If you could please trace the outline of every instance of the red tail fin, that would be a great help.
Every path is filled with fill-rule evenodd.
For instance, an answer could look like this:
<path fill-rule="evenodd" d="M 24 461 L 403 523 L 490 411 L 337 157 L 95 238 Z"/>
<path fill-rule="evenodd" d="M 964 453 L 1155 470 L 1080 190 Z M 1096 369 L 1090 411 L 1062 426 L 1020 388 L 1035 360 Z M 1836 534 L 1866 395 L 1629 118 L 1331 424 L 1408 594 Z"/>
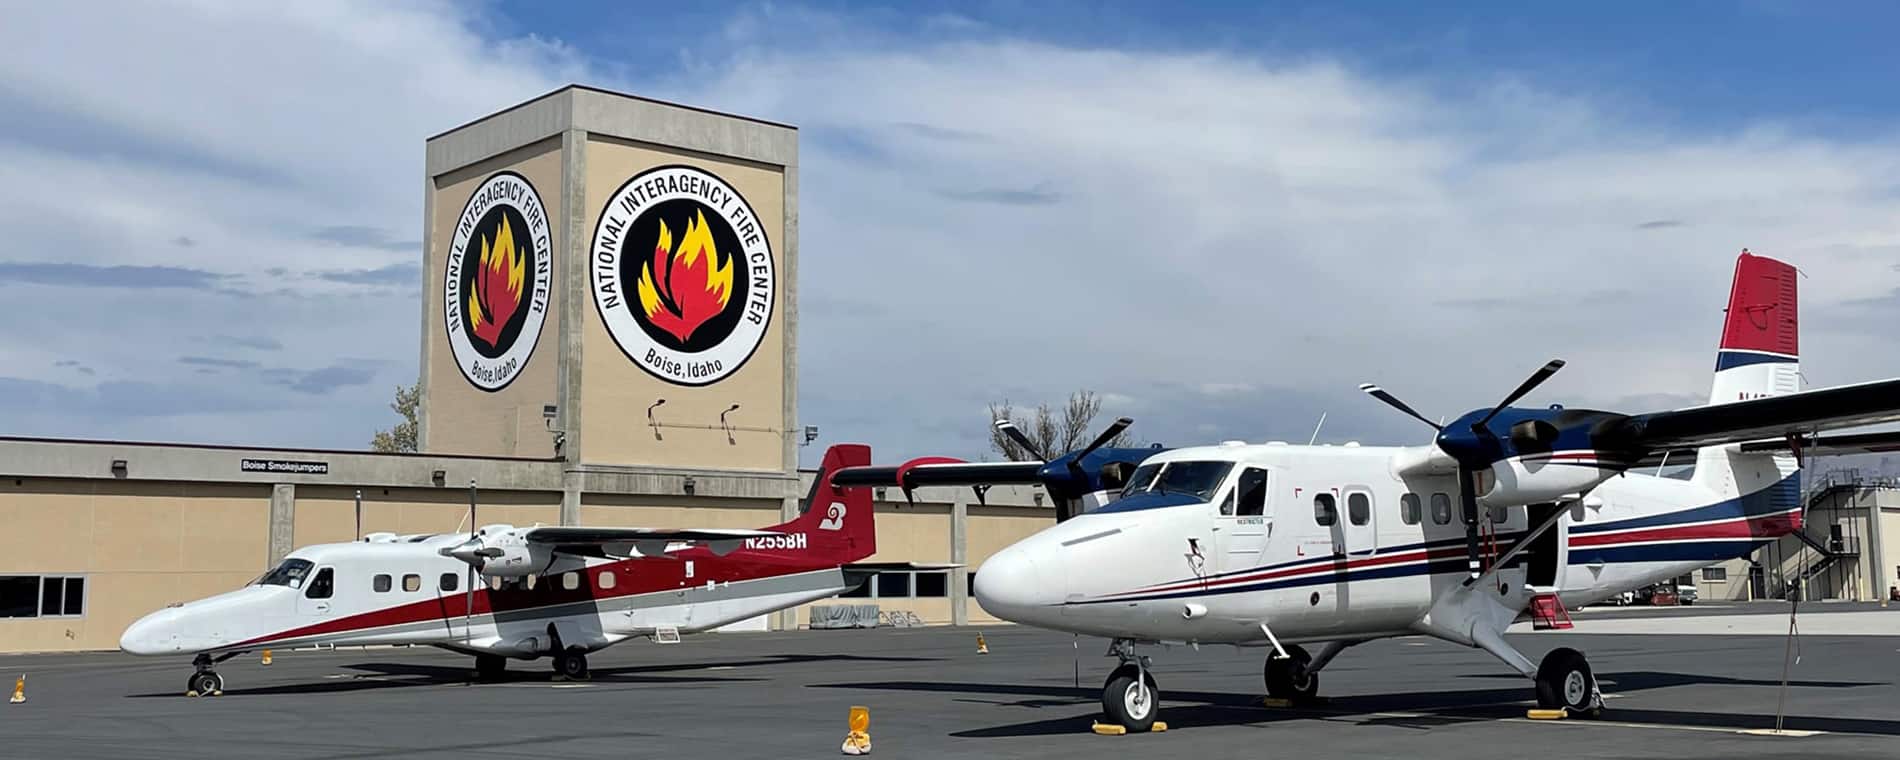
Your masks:
<path fill-rule="evenodd" d="M 803 513 L 798 519 L 766 529 L 792 534 L 805 534 L 809 555 L 840 563 L 857 562 L 876 552 L 876 537 L 871 494 L 866 488 L 835 488 L 831 482 L 832 476 L 842 468 L 871 465 L 871 448 L 861 444 L 838 444 L 829 448 L 824 456 L 820 472 L 803 504 Z"/>

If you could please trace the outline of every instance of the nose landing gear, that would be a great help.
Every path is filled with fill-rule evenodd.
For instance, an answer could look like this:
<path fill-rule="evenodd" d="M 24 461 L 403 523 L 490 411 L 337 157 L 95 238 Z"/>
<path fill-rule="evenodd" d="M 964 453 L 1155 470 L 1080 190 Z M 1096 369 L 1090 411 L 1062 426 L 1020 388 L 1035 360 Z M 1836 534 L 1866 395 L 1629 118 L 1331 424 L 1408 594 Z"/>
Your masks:
<path fill-rule="evenodd" d="M 190 697 L 209 696 L 221 696 L 224 689 L 224 680 L 215 670 L 215 664 L 238 654 L 234 652 L 225 654 L 215 659 L 207 653 L 200 653 L 194 659 L 193 663 L 195 670 L 188 680 L 186 696 Z"/>
<path fill-rule="evenodd" d="M 1130 732 L 1138 733 L 1152 731 L 1158 716 L 1160 695 L 1154 679 L 1148 674 L 1149 658 L 1137 655 L 1132 640 L 1117 639 L 1112 642 L 1108 653 L 1119 658 L 1122 664 L 1111 673 L 1105 685 L 1102 698 L 1103 713 L 1105 722 L 1123 727 Z"/>

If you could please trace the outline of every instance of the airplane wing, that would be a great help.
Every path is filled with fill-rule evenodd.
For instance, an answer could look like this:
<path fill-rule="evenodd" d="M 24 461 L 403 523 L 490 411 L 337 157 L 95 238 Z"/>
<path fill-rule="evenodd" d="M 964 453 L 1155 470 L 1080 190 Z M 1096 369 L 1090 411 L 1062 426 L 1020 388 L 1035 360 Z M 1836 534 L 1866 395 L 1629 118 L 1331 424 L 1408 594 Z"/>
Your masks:
<path fill-rule="evenodd" d="M 1808 456 L 1819 456 L 1870 453 L 1883 453 L 1900 452 L 1900 431 L 1813 437 L 1800 441 L 1801 454 Z M 1791 447 L 1786 439 L 1744 443 L 1741 448 L 1743 452 L 1788 451 Z"/>
<path fill-rule="evenodd" d="M 941 457 L 928 457 L 893 466 L 868 466 L 845 468 L 833 475 L 832 483 L 838 486 L 891 486 L 909 489 L 928 486 L 959 486 L 1021 484 L 1037 484 L 1042 482 L 1038 475 L 1045 463 L 1024 461 L 991 463 L 972 463 Z"/>
<path fill-rule="evenodd" d="M 1687 409 L 1636 415 L 1613 422 L 1601 435 L 1633 450 L 1652 451 L 1758 441 L 1831 429 L 1900 421 L 1900 379 L 1887 380 Z"/>
<path fill-rule="evenodd" d="M 745 539 L 775 537 L 783 534 L 771 531 L 742 529 L 673 529 L 551 526 L 530 528 L 522 532 L 523 540 L 550 546 L 559 552 L 596 557 L 627 556 L 629 549 L 637 549 L 643 555 L 656 556 L 687 546 L 701 544 L 711 545 L 716 553 L 725 553 Z"/>

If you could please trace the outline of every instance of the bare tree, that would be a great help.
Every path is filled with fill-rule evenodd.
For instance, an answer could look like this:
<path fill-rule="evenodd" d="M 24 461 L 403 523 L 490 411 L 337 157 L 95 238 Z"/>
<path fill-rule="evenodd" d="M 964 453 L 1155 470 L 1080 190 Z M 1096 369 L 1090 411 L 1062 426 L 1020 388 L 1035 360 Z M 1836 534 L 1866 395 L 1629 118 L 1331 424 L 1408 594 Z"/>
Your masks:
<path fill-rule="evenodd" d="M 398 386 L 395 391 L 395 401 L 389 407 L 403 418 L 389 430 L 376 431 L 371 444 L 372 450 L 380 452 L 416 452 L 418 447 L 418 429 L 419 383 L 409 386 Z"/>
<path fill-rule="evenodd" d="M 1008 419 L 1043 453 L 1051 457 L 1057 457 L 1085 446 L 1101 432 L 1093 422 L 1101 411 L 1102 399 L 1096 392 L 1084 389 L 1072 393 L 1064 405 L 1058 410 L 1045 403 L 1025 412 L 1025 416 L 1018 416 L 1011 403 L 1007 399 L 989 404 L 991 421 Z M 992 450 L 1012 461 L 1033 461 L 1039 458 L 1036 454 L 1025 450 L 992 425 L 990 432 Z M 1138 445 L 1128 430 L 1123 430 L 1105 445 L 1109 447 L 1129 447 Z"/>

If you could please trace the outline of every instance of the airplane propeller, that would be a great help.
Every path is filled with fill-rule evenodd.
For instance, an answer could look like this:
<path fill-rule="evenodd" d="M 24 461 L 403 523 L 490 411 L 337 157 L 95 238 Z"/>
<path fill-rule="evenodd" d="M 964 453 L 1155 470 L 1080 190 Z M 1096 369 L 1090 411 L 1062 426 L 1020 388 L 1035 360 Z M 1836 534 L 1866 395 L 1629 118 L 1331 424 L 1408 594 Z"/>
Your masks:
<path fill-rule="evenodd" d="M 1033 456 L 1040 462 L 1047 462 L 1049 457 L 1030 441 L 1028 437 L 1008 419 L 995 420 L 994 426 L 1020 447 Z"/>
<path fill-rule="evenodd" d="M 1460 482 L 1460 507 L 1466 527 L 1470 579 L 1480 576 L 1477 493 L 1480 473 L 1492 467 L 1494 453 L 1500 449 L 1499 440 L 1488 424 L 1501 412 L 1545 382 L 1566 364 L 1562 359 L 1552 359 L 1535 371 L 1514 390 L 1482 416 L 1469 424 L 1468 431 L 1451 428 L 1432 422 L 1392 394 L 1374 384 L 1362 384 L 1360 388 L 1363 392 L 1428 425 L 1438 432 L 1434 439 L 1435 445 L 1457 462 Z M 1545 420 L 1531 420 L 1513 427 L 1510 434 L 1513 444 L 1523 449 L 1537 443 L 1548 444 L 1559 433 L 1555 427 Z"/>
<path fill-rule="evenodd" d="M 1106 445 L 1134 423 L 1131 417 L 1119 417 L 1112 422 L 1094 439 L 1083 448 L 1061 455 L 1057 460 L 1066 460 L 1064 467 L 1069 478 L 1075 482 L 1087 482 L 1087 471 L 1082 462 L 1084 458 Z M 995 427 L 1017 445 L 1042 463 L 1051 463 L 1051 458 L 1037 446 L 1010 419 L 995 420 Z M 1074 516 L 1079 505 L 1079 496 L 1073 499 L 1051 492 L 1055 498 L 1056 520 L 1060 523 Z M 1041 473 L 1047 489 L 1050 470 L 1045 468 Z"/>

